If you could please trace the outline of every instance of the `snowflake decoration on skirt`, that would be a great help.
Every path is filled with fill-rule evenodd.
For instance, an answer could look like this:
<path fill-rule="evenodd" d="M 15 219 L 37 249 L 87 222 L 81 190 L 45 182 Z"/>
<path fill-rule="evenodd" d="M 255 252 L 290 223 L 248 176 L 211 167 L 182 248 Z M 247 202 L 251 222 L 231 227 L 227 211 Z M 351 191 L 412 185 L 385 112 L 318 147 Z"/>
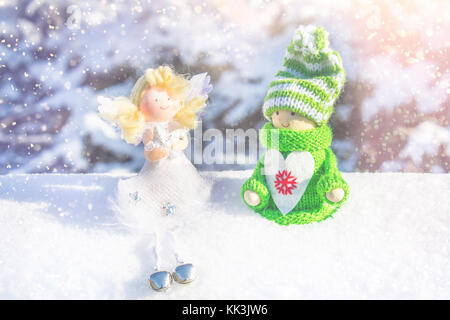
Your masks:
<path fill-rule="evenodd" d="M 166 202 L 162 207 L 162 208 L 165 212 L 165 215 L 173 215 L 175 212 L 176 206 L 170 202 Z"/>
<path fill-rule="evenodd" d="M 129 196 L 131 200 L 129 201 L 131 201 L 135 204 L 137 204 L 141 199 L 138 192 L 137 191 L 133 193 L 129 193 Z"/>
<path fill-rule="evenodd" d="M 292 175 L 291 171 L 284 170 L 280 170 L 276 175 L 275 186 L 279 194 L 285 195 L 289 194 L 290 195 L 292 194 L 292 190 L 296 188 L 298 183 L 296 177 Z"/>

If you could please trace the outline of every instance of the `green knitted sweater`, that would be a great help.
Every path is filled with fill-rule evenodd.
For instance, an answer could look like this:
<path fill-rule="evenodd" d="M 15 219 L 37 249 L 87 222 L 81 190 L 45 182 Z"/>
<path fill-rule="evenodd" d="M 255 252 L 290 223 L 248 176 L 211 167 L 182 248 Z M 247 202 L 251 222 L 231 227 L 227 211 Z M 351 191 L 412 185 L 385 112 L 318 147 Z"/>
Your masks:
<path fill-rule="evenodd" d="M 331 148 L 332 134 L 331 130 L 326 124 L 313 129 L 302 131 L 287 129 L 277 129 L 268 121 L 260 132 L 260 141 L 267 149 L 278 149 L 285 159 L 292 151 L 309 151 L 314 159 L 314 172 L 305 191 L 300 200 L 291 212 L 284 215 L 280 212 L 272 198 L 266 183 L 265 176 L 261 173 L 264 166 L 264 155 L 260 158 L 252 175 L 243 185 L 241 191 L 242 198 L 245 191 L 250 190 L 256 192 L 262 201 L 256 206 L 248 206 L 266 218 L 282 225 L 297 224 L 305 224 L 325 219 L 331 216 L 342 204 L 347 199 L 349 192 L 348 184 L 343 179 L 337 167 L 337 160 Z M 326 198 L 326 193 L 337 188 L 342 188 L 346 194 L 339 203 L 333 203 Z"/>

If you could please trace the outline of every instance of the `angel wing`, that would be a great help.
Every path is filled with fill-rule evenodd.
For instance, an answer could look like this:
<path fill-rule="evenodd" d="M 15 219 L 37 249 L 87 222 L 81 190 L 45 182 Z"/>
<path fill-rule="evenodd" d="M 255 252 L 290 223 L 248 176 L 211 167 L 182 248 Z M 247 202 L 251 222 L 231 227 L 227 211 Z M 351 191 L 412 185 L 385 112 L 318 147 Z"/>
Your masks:
<path fill-rule="evenodd" d="M 195 75 L 190 79 L 190 88 L 186 96 L 186 101 L 188 101 L 199 95 L 203 97 L 207 100 L 208 96 L 212 89 L 212 85 L 210 83 L 210 76 L 206 73 L 203 73 Z"/>
<path fill-rule="evenodd" d="M 98 105 L 99 103 L 98 109 L 100 117 L 110 122 L 118 129 L 120 129 L 122 138 L 126 140 L 129 143 L 136 145 L 142 141 L 142 137 L 144 132 L 146 128 L 143 125 L 140 129 L 138 125 L 134 130 L 125 130 L 122 123 L 119 120 L 123 114 L 127 114 L 128 113 L 136 108 L 127 98 L 123 97 L 118 97 L 113 99 L 106 97 L 102 96 L 98 96 L 97 99 Z"/>
<path fill-rule="evenodd" d="M 115 104 L 113 99 L 106 97 L 102 96 L 98 96 L 97 98 L 98 106 L 98 111 L 101 117 L 112 122 L 114 122 L 114 120 L 117 116 L 119 112 L 118 106 Z"/>

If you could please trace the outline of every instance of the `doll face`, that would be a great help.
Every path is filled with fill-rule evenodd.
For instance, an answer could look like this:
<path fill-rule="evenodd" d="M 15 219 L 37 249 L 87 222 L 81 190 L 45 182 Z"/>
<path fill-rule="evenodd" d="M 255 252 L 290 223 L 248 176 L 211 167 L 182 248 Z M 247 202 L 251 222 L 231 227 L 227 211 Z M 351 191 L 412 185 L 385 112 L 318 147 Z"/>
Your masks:
<path fill-rule="evenodd" d="M 141 101 L 139 107 L 142 112 L 144 116 L 146 121 L 151 122 L 164 122 L 172 119 L 181 108 L 182 106 L 182 101 L 178 99 L 171 98 L 166 91 L 160 88 L 153 87 L 147 90 L 144 94 Z"/>
<path fill-rule="evenodd" d="M 307 130 L 315 128 L 316 124 L 311 120 L 304 117 L 294 112 L 287 110 L 278 110 L 280 111 L 273 112 L 271 116 L 273 125 L 275 128 L 299 130 Z"/>

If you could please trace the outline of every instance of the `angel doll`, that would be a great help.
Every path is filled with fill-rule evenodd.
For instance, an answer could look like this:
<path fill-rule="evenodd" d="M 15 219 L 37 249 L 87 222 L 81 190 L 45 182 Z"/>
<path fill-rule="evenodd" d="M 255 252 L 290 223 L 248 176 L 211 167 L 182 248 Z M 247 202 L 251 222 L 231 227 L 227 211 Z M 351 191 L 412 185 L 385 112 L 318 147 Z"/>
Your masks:
<path fill-rule="evenodd" d="M 211 87 L 207 73 L 195 75 L 189 81 L 186 77 L 176 74 L 169 66 L 161 66 L 155 69 L 147 69 L 144 75 L 139 78 L 133 88 L 129 98 L 125 97 L 107 98 L 99 96 L 99 110 L 101 117 L 115 124 L 121 129 L 122 137 L 126 142 L 137 145 L 143 143 L 146 162 L 137 176 L 119 181 L 117 197 L 117 210 L 119 220 L 127 226 L 139 231 L 144 235 L 143 246 L 150 248 L 150 243 L 154 243 L 151 249 L 154 259 L 154 271 L 149 278 L 150 286 L 157 291 L 164 291 L 169 288 L 174 280 L 179 283 L 189 283 L 195 279 L 195 269 L 193 263 L 185 263 L 177 249 L 176 234 L 185 222 L 186 216 L 200 209 L 209 198 L 210 186 L 208 182 L 204 181 L 183 151 L 188 145 L 188 130 L 196 127 L 198 120 L 197 114 L 205 107 Z M 171 252 L 170 256 L 175 260 L 175 269 L 171 272 L 162 269 L 162 261 L 164 257 L 163 252 Z"/>

